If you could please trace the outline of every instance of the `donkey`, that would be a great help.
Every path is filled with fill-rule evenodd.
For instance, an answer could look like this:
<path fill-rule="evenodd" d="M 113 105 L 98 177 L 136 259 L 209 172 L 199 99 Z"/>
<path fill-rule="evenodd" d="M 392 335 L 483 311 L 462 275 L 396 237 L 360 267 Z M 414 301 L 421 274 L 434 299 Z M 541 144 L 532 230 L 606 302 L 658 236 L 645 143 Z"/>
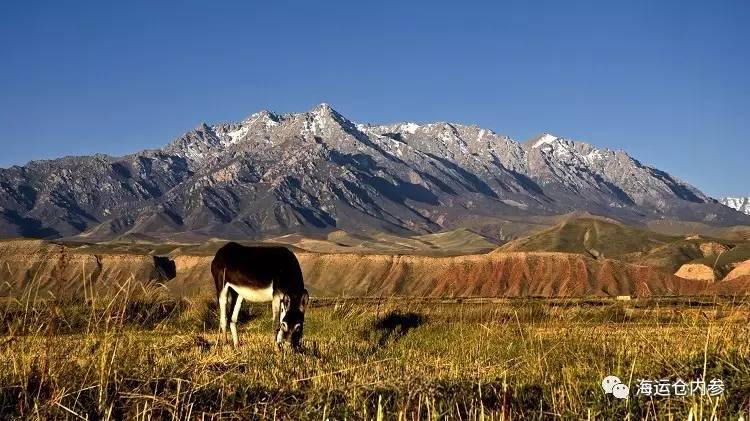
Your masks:
<path fill-rule="evenodd" d="M 309 297 L 308 292 L 304 287 L 301 269 L 295 255 L 285 247 L 249 247 L 230 242 L 218 250 L 212 262 L 211 269 L 215 284 L 220 314 L 220 330 L 226 342 L 226 326 L 229 319 L 233 344 L 236 348 L 239 343 L 236 324 L 243 299 L 253 302 L 272 302 L 272 313 L 276 343 L 279 348 L 284 341 L 290 342 L 295 349 L 299 348 L 303 330 L 304 316 Z M 228 320 L 227 303 L 232 312 Z"/>

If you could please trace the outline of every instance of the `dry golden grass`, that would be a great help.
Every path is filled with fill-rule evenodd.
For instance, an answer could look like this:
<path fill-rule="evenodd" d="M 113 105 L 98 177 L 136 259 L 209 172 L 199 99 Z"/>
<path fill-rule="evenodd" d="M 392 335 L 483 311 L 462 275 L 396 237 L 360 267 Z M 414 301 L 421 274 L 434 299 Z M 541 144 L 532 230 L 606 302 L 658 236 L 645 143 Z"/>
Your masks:
<path fill-rule="evenodd" d="M 122 290 L 115 298 L 92 300 L 39 299 L 30 294 L 2 303 L 3 324 L 0 339 L 0 418 L 135 419 L 445 419 L 478 420 L 571 418 L 614 419 L 736 419 L 750 410 L 750 336 L 748 303 L 674 300 L 617 302 L 606 300 L 319 300 L 308 310 L 303 352 L 277 351 L 272 341 L 269 311 L 262 306 L 245 309 L 240 326 L 242 346 L 236 350 L 218 340 L 215 306 L 207 300 L 175 300 L 157 291 Z M 728 390 L 720 397 L 648 398 L 633 395 L 626 402 L 604 395 L 599 385 L 603 376 L 614 374 L 635 389 L 636 378 L 723 378 Z"/>

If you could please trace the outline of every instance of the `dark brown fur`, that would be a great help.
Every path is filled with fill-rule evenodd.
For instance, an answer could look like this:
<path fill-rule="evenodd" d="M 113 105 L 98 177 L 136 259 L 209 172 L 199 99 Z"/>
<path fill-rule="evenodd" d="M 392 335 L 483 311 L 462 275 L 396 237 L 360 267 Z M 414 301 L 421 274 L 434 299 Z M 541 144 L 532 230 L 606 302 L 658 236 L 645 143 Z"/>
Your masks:
<path fill-rule="evenodd" d="M 212 262 L 211 269 L 218 295 L 227 282 L 239 285 L 243 285 L 258 289 L 263 289 L 273 284 L 273 290 L 291 296 L 300 296 L 304 290 L 304 286 L 301 269 L 294 253 L 284 247 L 253 247 L 243 246 L 234 242 L 230 242 L 218 250 Z"/>
<path fill-rule="evenodd" d="M 308 294 L 304 286 L 301 269 L 295 255 L 289 250 L 283 247 L 250 247 L 231 242 L 218 250 L 212 262 L 211 269 L 217 293 L 217 300 L 221 301 L 221 293 L 226 284 L 260 290 L 272 287 L 272 310 L 277 344 L 283 339 L 291 342 L 293 346 L 298 347 L 302 335 L 305 307 L 308 301 Z M 233 309 L 240 295 L 233 288 L 227 287 L 229 309 Z M 224 312 L 221 322 L 222 330 L 225 334 L 225 323 L 229 321 L 233 330 L 233 339 L 237 345 L 235 335 L 235 319 L 229 320 L 229 313 Z"/>

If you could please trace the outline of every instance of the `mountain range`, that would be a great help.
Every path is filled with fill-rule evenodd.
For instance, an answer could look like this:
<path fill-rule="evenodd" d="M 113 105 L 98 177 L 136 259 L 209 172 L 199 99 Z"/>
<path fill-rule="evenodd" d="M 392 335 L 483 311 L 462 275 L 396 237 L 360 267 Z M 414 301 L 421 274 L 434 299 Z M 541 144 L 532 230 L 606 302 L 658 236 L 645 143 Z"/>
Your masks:
<path fill-rule="evenodd" d="M 440 122 L 428 124 L 404 123 L 385 125 L 355 124 L 325 103 L 306 112 L 280 115 L 264 110 L 236 123 L 202 124 L 156 150 L 148 150 L 120 157 L 97 154 L 31 162 L 0 170 L 0 237 L 26 236 L 51 238 L 77 236 L 101 240 L 134 236 L 138 238 L 256 238 L 293 233 L 316 235 L 338 230 L 356 233 L 379 232 L 414 235 L 467 227 L 495 239 L 508 240 L 512 235 L 504 230 L 504 221 L 550 216 L 580 211 L 637 224 L 658 220 L 694 221 L 717 226 L 750 225 L 750 216 L 721 204 L 689 184 L 641 162 L 621 150 L 600 149 L 588 144 L 546 133 L 522 143 L 478 126 Z"/>

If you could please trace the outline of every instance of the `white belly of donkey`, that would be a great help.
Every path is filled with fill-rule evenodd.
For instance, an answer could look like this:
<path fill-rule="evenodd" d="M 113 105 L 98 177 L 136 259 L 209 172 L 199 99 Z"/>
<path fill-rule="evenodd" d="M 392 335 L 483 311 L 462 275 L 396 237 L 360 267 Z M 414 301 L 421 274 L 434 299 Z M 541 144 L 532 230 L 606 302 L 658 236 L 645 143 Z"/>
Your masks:
<path fill-rule="evenodd" d="M 239 286 L 229 283 L 227 285 L 237 292 L 243 299 L 252 302 L 265 302 L 272 301 L 273 295 L 273 289 L 271 284 L 267 288 L 261 289 L 257 289 L 244 286 Z"/>

